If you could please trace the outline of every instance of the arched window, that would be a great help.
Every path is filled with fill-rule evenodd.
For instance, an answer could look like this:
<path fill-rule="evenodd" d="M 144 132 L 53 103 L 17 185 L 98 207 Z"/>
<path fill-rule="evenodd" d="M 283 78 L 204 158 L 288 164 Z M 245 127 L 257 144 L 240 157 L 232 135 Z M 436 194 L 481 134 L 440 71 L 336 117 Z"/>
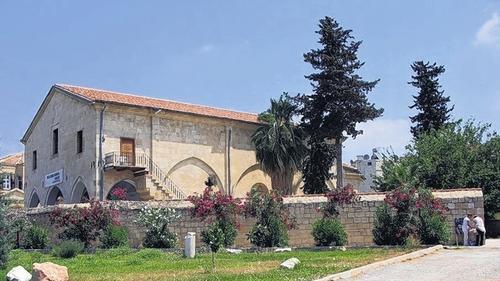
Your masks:
<path fill-rule="evenodd" d="M 29 201 L 28 208 L 35 208 L 40 206 L 40 201 L 37 193 L 35 192 L 37 191 L 33 191 L 33 192 Z"/>
<path fill-rule="evenodd" d="M 47 197 L 47 206 L 52 205 L 56 205 L 63 204 L 64 202 L 64 198 L 62 193 L 58 186 L 54 186 L 49 192 L 48 196 Z"/>

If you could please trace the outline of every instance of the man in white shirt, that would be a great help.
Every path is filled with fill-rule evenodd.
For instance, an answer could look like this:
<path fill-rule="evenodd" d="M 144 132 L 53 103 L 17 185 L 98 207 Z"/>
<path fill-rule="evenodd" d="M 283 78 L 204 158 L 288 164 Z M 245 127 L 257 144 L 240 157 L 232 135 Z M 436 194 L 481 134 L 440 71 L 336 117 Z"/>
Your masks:
<path fill-rule="evenodd" d="M 477 232 L 476 241 L 476 246 L 483 246 L 485 242 L 485 234 L 486 232 L 483 219 L 480 217 L 476 215 L 475 217 L 474 215 L 473 221 Z"/>
<path fill-rule="evenodd" d="M 464 238 L 464 242 L 463 245 L 466 246 L 470 246 L 469 239 L 469 233 L 471 229 L 471 223 L 470 223 L 472 216 L 473 215 L 469 213 L 463 218 L 462 230 Z"/>

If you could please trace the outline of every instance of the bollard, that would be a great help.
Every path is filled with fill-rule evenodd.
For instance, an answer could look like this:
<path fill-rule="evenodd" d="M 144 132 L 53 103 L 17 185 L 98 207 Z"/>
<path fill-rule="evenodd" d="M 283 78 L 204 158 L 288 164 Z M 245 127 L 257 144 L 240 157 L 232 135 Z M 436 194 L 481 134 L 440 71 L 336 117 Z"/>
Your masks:
<path fill-rule="evenodd" d="M 195 237 L 196 239 L 196 233 L 194 232 L 188 232 L 186 236 L 185 237 L 185 249 L 184 253 L 185 257 L 190 258 L 194 258 L 195 256 L 195 250 L 196 242 Z"/>

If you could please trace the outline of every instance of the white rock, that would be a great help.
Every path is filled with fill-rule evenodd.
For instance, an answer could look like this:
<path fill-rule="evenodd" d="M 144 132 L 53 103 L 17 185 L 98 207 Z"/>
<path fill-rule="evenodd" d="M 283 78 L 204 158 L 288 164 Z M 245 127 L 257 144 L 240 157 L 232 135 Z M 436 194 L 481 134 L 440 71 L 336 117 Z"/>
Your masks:
<path fill-rule="evenodd" d="M 296 258 L 291 258 L 281 263 L 280 267 L 283 268 L 290 269 L 294 269 L 296 265 L 297 265 L 301 262 Z"/>
<path fill-rule="evenodd" d="M 275 252 L 290 252 L 293 250 L 290 248 L 278 248 L 273 251 Z"/>
<path fill-rule="evenodd" d="M 226 249 L 227 252 L 233 254 L 238 254 L 242 253 L 242 250 L 238 249 Z"/>
<path fill-rule="evenodd" d="M 339 249 L 342 251 L 346 251 L 347 250 L 345 246 L 343 246 Z"/>
<path fill-rule="evenodd" d="M 32 279 L 32 275 L 25 269 L 21 266 L 16 266 L 18 267 L 15 267 L 7 273 L 6 278 L 7 281 L 29 281 Z"/>

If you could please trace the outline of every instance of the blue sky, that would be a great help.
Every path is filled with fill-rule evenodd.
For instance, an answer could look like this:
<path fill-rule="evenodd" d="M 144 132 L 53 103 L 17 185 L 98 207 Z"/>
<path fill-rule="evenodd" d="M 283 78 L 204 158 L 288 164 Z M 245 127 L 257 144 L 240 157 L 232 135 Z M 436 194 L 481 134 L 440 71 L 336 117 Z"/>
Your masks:
<path fill-rule="evenodd" d="M 414 113 L 408 107 L 415 92 L 406 82 L 410 80 L 411 73 L 409 65 L 416 60 L 430 60 L 446 66 L 446 72 L 441 79 L 443 87 L 455 106 L 453 118 L 474 118 L 479 121 L 492 123 L 497 131 L 500 127 L 500 1 L 348 1 L 87 1 L 1 1 L 0 5 L 0 94 L 2 102 L 0 113 L 0 155 L 22 150 L 19 141 L 51 85 L 57 82 L 93 87 L 253 112 L 261 112 L 268 106 L 270 98 L 279 96 L 283 91 L 294 93 L 308 92 L 312 89 L 304 76 L 312 71 L 302 58 L 302 54 L 317 46 L 315 30 L 319 19 L 327 15 L 336 18 L 344 28 L 354 29 L 353 35 L 363 41 L 358 55 L 366 64 L 360 73 L 367 79 L 382 79 L 369 99 L 385 109 L 384 117 L 360 126 L 366 134 L 346 143 L 344 162 L 358 154 L 367 153 L 375 146 L 391 146 L 399 153 L 410 138 L 408 116 Z"/>

